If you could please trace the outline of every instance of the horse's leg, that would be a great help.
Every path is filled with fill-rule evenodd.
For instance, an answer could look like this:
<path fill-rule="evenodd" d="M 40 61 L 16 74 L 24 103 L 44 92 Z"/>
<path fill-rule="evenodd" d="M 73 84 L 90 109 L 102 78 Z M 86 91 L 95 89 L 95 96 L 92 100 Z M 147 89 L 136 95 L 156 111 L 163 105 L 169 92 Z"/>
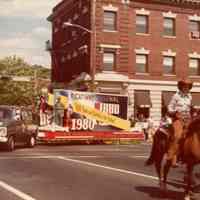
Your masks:
<path fill-rule="evenodd" d="M 161 189 L 166 190 L 167 178 L 170 168 L 172 164 L 172 160 L 168 160 L 167 158 L 165 165 L 164 163 L 163 177 L 163 183 L 162 181 Z"/>
<path fill-rule="evenodd" d="M 166 149 L 165 151 L 166 147 L 166 143 L 162 143 L 163 146 L 161 146 L 160 151 L 161 152 L 157 152 L 157 157 L 155 161 L 155 166 L 157 174 L 158 174 L 159 182 L 160 187 L 162 187 L 163 181 L 163 173 L 164 175 L 163 169 L 164 171 L 163 166 L 163 162 L 162 164 L 165 155 Z"/>
<path fill-rule="evenodd" d="M 155 147 L 156 145 L 154 160 L 155 167 L 159 180 L 159 184 L 161 187 L 163 180 L 163 169 L 162 162 L 166 151 L 167 141 L 167 137 L 164 137 L 162 136 L 159 141 L 158 140 L 156 144 Z"/>
<path fill-rule="evenodd" d="M 148 159 L 145 163 L 146 166 L 152 165 L 153 164 L 155 160 L 155 156 L 157 152 L 157 145 L 159 141 L 158 136 L 159 138 L 159 136 L 158 132 L 156 132 L 153 138 L 153 143 L 152 144 L 151 151 L 150 155 Z"/>
<path fill-rule="evenodd" d="M 191 188 L 192 184 L 192 180 L 193 170 L 193 165 L 189 163 L 187 165 L 187 183 L 185 191 L 185 198 L 183 199 L 188 200 L 192 199 L 189 197 L 191 197 L 192 187 Z"/>
<path fill-rule="evenodd" d="M 162 156 L 161 154 L 157 160 L 156 158 L 155 165 L 156 170 L 159 180 L 159 185 L 161 186 L 163 179 L 163 175 L 162 162 L 164 154 L 163 152 Z"/>

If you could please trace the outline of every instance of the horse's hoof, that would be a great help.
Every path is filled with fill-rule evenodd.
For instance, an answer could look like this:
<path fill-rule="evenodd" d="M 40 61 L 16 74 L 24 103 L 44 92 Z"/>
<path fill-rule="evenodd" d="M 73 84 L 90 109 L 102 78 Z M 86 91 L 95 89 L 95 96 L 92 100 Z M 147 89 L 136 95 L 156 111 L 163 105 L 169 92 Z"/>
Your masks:
<path fill-rule="evenodd" d="M 195 197 L 193 192 L 191 191 L 188 192 L 190 193 L 186 193 L 184 199 L 185 200 L 191 200 L 195 198 L 193 197 Z"/>
<path fill-rule="evenodd" d="M 162 182 L 160 182 L 159 185 L 160 185 L 160 189 L 164 192 L 168 191 L 167 190 L 167 188 L 166 183 Z"/>
<path fill-rule="evenodd" d="M 185 195 L 184 200 L 191 200 L 190 195 L 186 194 L 188 195 Z"/>

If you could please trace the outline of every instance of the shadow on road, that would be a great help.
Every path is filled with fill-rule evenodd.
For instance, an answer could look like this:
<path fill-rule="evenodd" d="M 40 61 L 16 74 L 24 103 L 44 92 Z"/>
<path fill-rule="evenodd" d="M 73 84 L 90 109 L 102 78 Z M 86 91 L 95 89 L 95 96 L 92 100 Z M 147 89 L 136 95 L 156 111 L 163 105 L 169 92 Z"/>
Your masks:
<path fill-rule="evenodd" d="M 184 180 L 182 181 L 174 179 L 173 178 L 172 182 L 169 182 L 167 183 L 177 188 L 183 188 L 183 190 L 186 186 L 186 182 L 185 184 Z M 192 186 L 192 189 L 194 193 L 200 193 L 200 185 L 199 180 L 197 183 L 196 179 L 193 179 L 194 182 Z"/>
<path fill-rule="evenodd" d="M 157 187 L 138 186 L 134 188 L 136 189 L 136 190 L 140 192 L 142 192 L 148 194 L 151 198 L 156 199 L 160 199 L 177 200 L 184 199 L 184 194 L 183 192 L 170 190 L 168 188 L 167 192 L 164 192 Z"/>

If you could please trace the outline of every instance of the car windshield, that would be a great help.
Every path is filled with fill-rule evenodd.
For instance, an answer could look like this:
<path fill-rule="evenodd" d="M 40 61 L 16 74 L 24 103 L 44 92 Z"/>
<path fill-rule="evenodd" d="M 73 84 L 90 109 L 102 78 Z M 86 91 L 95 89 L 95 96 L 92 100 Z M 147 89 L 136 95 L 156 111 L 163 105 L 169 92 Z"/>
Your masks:
<path fill-rule="evenodd" d="M 0 108 L 0 119 L 8 119 L 12 118 L 12 111 L 8 109 L 2 108 Z"/>

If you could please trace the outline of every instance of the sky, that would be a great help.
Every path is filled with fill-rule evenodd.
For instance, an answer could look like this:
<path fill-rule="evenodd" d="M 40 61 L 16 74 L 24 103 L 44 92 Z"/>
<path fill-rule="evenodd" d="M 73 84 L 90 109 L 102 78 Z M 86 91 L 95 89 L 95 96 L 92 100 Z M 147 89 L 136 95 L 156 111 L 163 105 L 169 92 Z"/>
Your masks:
<path fill-rule="evenodd" d="M 45 41 L 50 40 L 51 38 L 51 23 L 46 19 L 52 12 L 53 7 L 63 0 L 0 0 L 0 59 L 9 56 L 16 55 L 23 58 L 27 62 L 32 65 L 37 64 L 42 65 L 46 67 L 50 67 L 50 56 L 49 52 L 45 51 Z"/>

